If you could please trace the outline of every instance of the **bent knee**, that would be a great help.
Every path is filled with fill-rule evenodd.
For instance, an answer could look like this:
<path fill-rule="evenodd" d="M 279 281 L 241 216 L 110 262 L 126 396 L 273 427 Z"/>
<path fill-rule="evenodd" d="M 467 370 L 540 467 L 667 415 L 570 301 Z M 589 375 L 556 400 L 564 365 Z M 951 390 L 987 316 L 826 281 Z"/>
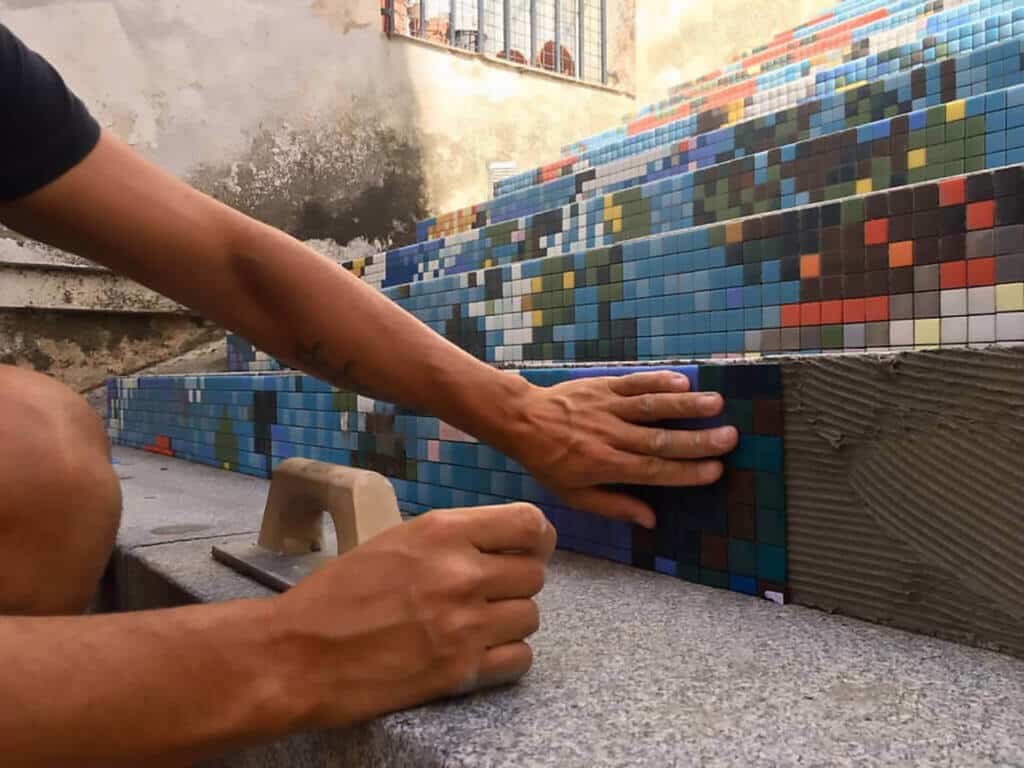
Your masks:
<path fill-rule="evenodd" d="M 0 484 L 6 491 L 0 502 L 0 555 L 8 562 L 15 561 L 26 576 L 6 594 L 0 593 L 0 612 L 73 612 L 85 608 L 109 558 L 120 520 L 121 502 L 120 483 L 111 465 L 109 444 L 101 420 L 83 398 L 55 380 L 34 372 L 0 366 Z"/>
<path fill-rule="evenodd" d="M 0 366 L 0 434 L 7 439 L 0 443 L 0 450 L 17 442 L 22 450 L 39 451 L 45 453 L 51 468 L 59 469 L 66 465 L 83 465 L 102 460 L 109 465 L 110 449 L 102 421 L 85 399 L 63 384 L 48 376 L 27 370 L 8 366 Z"/>

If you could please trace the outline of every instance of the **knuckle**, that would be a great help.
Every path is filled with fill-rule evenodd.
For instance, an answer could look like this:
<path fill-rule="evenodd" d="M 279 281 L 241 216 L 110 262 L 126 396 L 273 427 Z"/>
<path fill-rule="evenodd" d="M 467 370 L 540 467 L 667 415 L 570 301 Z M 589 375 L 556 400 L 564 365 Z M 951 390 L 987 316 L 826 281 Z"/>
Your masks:
<path fill-rule="evenodd" d="M 443 577 L 446 587 L 445 591 L 458 598 L 465 599 L 477 596 L 482 590 L 485 578 L 483 569 L 481 565 L 471 561 L 467 558 L 460 558 L 452 560 L 448 560 Z"/>
<path fill-rule="evenodd" d="M 649 480 L 654 481 L 660 476 L 662 465 L 662 460 L 656 456 L 649 456 L 644 460 L 643 471 L 645 477 Z"/>
<path fill-rule="evenodd" d="M 546 570 L 543 564 L 533 560 L 527 567 L 526 572 L 526 583 L 527 589 L 532 596 L 542 591 L 545 584 L 546 574 Z"/>
<path fill-rule="evenodd" d="M 644 417 L 653 417 L 656 411 L 656 400 L 653 394 L 648 393 L 639 397 L 639 407 L 641 412 Z"/>
<path fill-rule="evenodd" d="M 540 539 L 543 535 L 547 526 L 547 521 L 544 515 L 539 508 L 534 505 L 526 503 L 519 503 L 514 506 L 513 513 L 526 538 L 533 539 Z"/>
<path fill-rule="evenodd" d="M 425 535 L 435 539 L 449 539 L 455 536 L 458 525 L 455 510 L 434 510 L 419 518 L 422 522 Z"/>
<path fill-rule="evenodd" d="M 468 693 L 476 687 L 480 661 L 479 656 L 462 652 L 458 654 L 448 656 L 438 665 L 441 688 L 444 693 L 454 693 L 459 694 Z"/>
<path fill-rule="evenodd" d="M 527 629 L 526 634 L 528 636 L 535 634 L 540 629 L 541 619 L 539 606 L 532 599 L 528 604 L 526 619 L 525 624 Z"/>
<path fill-rule="evenodd" d="M 707 431 L 702 430 L 698 430 L 689 432 L 689 448 L 694 455 L 700 455 L 706 452 L 709 443 Z"/>
<path fill-rule="evenodd" d="M 668 451 L 672 437 L 668 430 L 664 429 L 651 429 L 649 436 L 649 452 L 656 456 L 664 456 Z"/>
<path fill-rule="evenodd" d="M 480 611 L 471 609 L 462 609 L 447 612 L 438 618 L 437 627 L 439 637 L 447 641 L 448 647 L 458 647 L 470 639 L 478 636 L 484 630 L 484 624 Z"/>
<path fill-rule="evenodd" d="M 676 415 L 683 417 L 689 416 L 695 412 L 695 400 L 693 395 L 686 395 L 675 400 L 675 405 Z"/>

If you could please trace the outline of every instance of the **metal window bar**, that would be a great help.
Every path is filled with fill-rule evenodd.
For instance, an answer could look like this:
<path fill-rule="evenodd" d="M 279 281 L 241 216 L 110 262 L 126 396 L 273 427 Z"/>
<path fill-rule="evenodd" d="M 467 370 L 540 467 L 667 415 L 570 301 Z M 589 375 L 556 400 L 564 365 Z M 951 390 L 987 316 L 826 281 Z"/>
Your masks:
<path fill-rule="evenodd" d="M 601 81 L 601 63 L 603 52 L 603 46 L 601 38 L 601 13 L 599 0 L 584 0 L 582 16 L 580 22 L 580 36 L 579 65 L 581 78 L 590 81 Z"/>
<path fill-rule="evenodd" d="M 606 0 L 382 0 L 381 9 L 388 34 L 410 35 L 505 59 L 511 62 L 544 69 L 583 80 L 607 82 L 607 49 Z"/>
<path fill-rule="evenodd" d="M 498 55 L 516 64 L 535 66 L 535 43 L 532 39 L 530 16 L 531 8 L 533 4 L 532 0 L 503 0 L 502 7 L 504 19 L 503 49 Z"/>
<path fill-rule="evenodd" d="M 485 0 L 477 0 L 477 32 L 476 49 L 478 53 L 486 53 L 485 38 L 486 31 L 485 26 L 485 17 L 486 11 L 485 4 Z"/>
<path fill-rule="evenodd" d="M 505 8 L 506 0 L 484 0 L 484 39 L 483 52 L 490 56 L 505 58 L 505 39 L 507 34 L 505 18 Z"/>
<path fill-rule="evenodd" d="M 581 80 L 585 80 L 585 54 L 586 50 L 585 41 L 586 36 L 585 21 L 585 10 L 586 0 L 578 0 L 579 6 L 577 9 L 577 77 Z"/>
<path fill-rule="evenodd" d="M 448 45 L 451 41 L 452 0 L 386 0 L 391 7 L 395 33 L 432 41 Z"/>
<path fill-rule="evenodd" d="M 536 0 L 530 0 L 529 7 L 529 25 L 530 43 L 529 66 L 537 66 L 537 17 Z"/>
<path fill-rule="evenodd" d="M 579 11 L 582 4 L 581 0 L 561 0 L 561 43 L 560 50 L 561 62 L 560 73 L 570 77 L 576 77 L 579 70 Z"/>
<path fill-rule="evenodd" d="M 535 15 L 533 27 L 533 35 L 536 41 L 536 47 L 535 54 L 531 61 L 531 65 L 549 71 L 555 71 L 555 44 L 556 28 L 554 12 L 555 11 L 554 0 L 535 0 Z"/>
<path fill-rule="evenodd" d="M 512 18 L 511 15 L 511 0 L 503 0 L 503 51 L 505 60 L 510 61 L 511 57 Z"/>
<path fill-rule="evenodd" d="M 554 8 L 554 70 L 557 74 L 562 72 L 561 59 L 561 0 L 553 0 Z"/>

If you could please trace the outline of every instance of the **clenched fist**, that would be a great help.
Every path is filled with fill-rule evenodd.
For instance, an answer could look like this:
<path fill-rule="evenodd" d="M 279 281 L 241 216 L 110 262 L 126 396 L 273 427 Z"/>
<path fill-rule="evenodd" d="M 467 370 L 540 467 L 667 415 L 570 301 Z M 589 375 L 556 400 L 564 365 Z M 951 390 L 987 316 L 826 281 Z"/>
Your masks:
<path fill-rule="evenodd" d="M 555 531 L 537 507 L 519 503 L 492 507 L 434 511 L 382 533 L 343 556 L 277 599 L 274 617 L 294 638 L 296 674 L 305 676 L 317 703 L 306 726 L 321 727 L 344 725 L 434 699 L 515 681 L 525 674 L 533 661 L 526 639 L 538 629 L 539 613 L 533 598 L 543 587 L 545 566 L 555 546 Z"/>

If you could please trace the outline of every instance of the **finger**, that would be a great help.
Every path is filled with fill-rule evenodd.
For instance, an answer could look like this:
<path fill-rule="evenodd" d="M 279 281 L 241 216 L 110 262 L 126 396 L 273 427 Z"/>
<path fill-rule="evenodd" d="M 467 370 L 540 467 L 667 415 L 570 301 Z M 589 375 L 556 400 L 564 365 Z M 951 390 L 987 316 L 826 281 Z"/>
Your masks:
<path fill-rule="evenodd" d="M 711 459 L 699 460 L 682 460 L 666 459 L 654 456 L 616 451 L 610 460 L 610 464 L 605 481 L 609 483 L 622 483 L 640 485 L 679 486 L 694 486 L 715 483 L 723 474 L 723 466 L 720 461 Z"/>
<path fill-rule="evenodd" d="M 608 379 L 608 386 L 616 394 L 627 397 L 651 393 L 671 393 L 688 392 L 691 386 L 689 378 L 681 373 L 670 371 L 654 371 L 631 374 L 619 377 L 612 377 Z"/>
<path fill-rule="evenodd" d="M 491 648 L 485 652 L 476 682 L 476 688 L 486 688 L 509 684 L 517 681 L 527 673 L 532 665 L 533 657 L 532 649 L 524 642 L 513 642 Z"/>
<path fill-rule="evenodd" d="M 654 528 L 656 523 L 654 511 L 647 503 L 630 495 L 597 487 L 592 487 L 568 493 L 565 499 L 573 508 L 593 513 L 609 519 L 629 521 L 650 529 Z"/>
<path fill-rule="evenodd" d="M 508 600 L 516 598 L 530 598 L 540 592 L 544 586 L 545 572 L 545 562 L 549 554 L 543 558 L 538 555 L 487 554 L 482 558 L 483 578 L 483 593 L 488 600 Z"/>
<path fill-rule="evenodd" d="M 466 536 L 475 547 L 484 552 L 520 552 L 536 555 L 546 559 L 555 547 L 555 532 L 543 513 L 534 505 L 519 502 L 503 505 L 452 510 L 450 514 L 462 527 Z"/>
<path fill-rule="evenodd" d="M 614 446 L 626 452 L 669 459 L 699 459 L 723 455 L 733 450 L 738 442 L 738 432 L 732 425 L 703 430 L 672 429 L 628 425 L 616 432 Z"/>
<path fill-rule="evenodd" d="M 485 607 L 486 624 L 485 641 L 488 648 L 523 641 L 538 630 L 540 623 L 540 616 L 538 607 L 534 601 L 527 599 L 507 600 L 490 603 Z"/>
<path fill-rule="evenodd" d="M 658 393 L 647 393 L 621 399 L 612 405 L 612 411 L 625 421 L 644 423 L 673 419 L 690 419 L 709 418 L 719 415 L 723 409 L 724 401 L 719 393 L 680 393 L 676 394 Z"/>

